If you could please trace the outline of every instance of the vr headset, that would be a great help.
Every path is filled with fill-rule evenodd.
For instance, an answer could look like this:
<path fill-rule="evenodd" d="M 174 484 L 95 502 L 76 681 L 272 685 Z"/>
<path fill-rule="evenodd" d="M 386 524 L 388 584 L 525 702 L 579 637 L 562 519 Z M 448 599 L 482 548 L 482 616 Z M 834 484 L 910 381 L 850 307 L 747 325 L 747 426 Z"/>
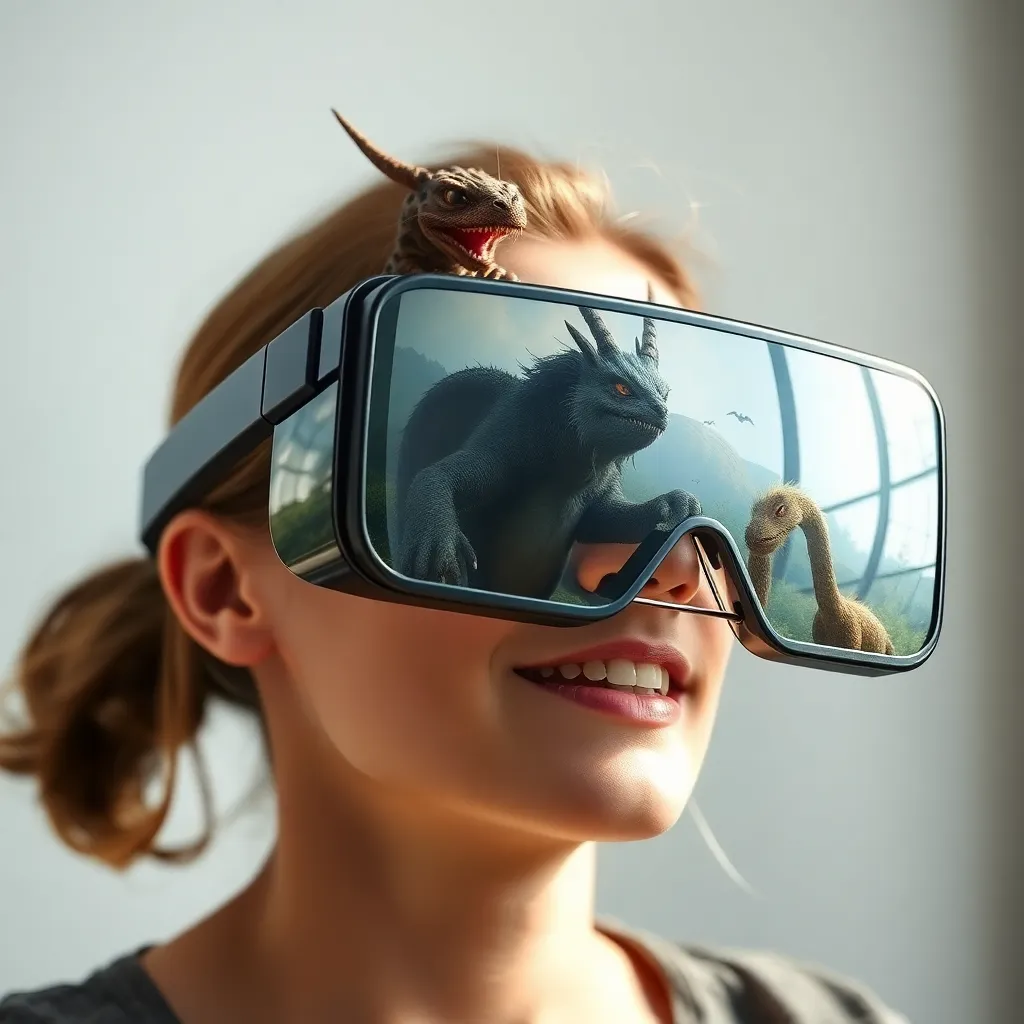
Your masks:
<path fill-rule="evenodd" d="M 635 603 L 724 618 L 747 650 L 771 660 L 867 676 L 912 670 L 930 657 L 940 630 L 944 590 L 946 494 L 944 421 L 938 399 L 924 378 L 906 367 L 810 339 L 664 306 L 542 286 L 431 273 L 368 278 L 324 308 L 311 310 L 237 369 L 178 422 L 148 461 L 144 474 L 141 539 L 153 555 L 172 516 L 201 502 L 241 458 L 273 438 L 268 507 L 271 539 L 283 564 L 308 583 L 371 598 L 568 628 L 605 619 Z M 701 561 L 701 597 L 676 601 L 651 586 L 665 557 L 680 543 L 693 544 Z M 621 566 L 588 589 L 579 582 L 579 555 L 593 545 L 620 545 Z"/>

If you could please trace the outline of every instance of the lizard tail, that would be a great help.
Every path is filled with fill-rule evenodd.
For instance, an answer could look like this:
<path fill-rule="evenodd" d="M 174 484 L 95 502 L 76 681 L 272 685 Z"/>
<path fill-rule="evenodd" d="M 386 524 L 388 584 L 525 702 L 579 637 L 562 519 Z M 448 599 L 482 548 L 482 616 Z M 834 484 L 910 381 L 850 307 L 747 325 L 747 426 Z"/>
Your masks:
<path fill-rule="evenodd" d="M 421 181 L 431 175 L 426 169 L 406 164 L 382 152 L 343 118 L 333 107 L 332 112 L 338 121 L 362 152 L 374 166 L 392 180 L 411 190 L 417 189 Z"/>

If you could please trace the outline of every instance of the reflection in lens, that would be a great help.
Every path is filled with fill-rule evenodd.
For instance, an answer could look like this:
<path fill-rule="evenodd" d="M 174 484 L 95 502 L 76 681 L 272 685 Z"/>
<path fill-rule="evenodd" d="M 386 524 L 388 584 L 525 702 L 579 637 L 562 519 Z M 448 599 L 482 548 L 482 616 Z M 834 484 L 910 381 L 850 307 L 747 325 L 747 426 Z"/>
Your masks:
<path fill-rule="evenodd" d="M 772 577 L 772 557 L 796 528 L 801 528 L 806 539 L 817 609 L 812 622 L 811 635 L 816 644 L 883 654 L 894 654 L 893 643 L 884 626 L 869 608 L 855 599 L 841 594 L 838 588 L 826 521 L 819 506 L 798 488 L 791 485 L 776 485 L 754 503 L 744 537 L 749 552 L 747 564 L 758 599 L 763 607 L 767 607 Z"/>
<path fill-rule="evenodd" d="M 935 600 L 941 501 L 936 410 L 930 395 L 917 381 L 811 350 L 706 327 L 521 297 L 429 287 L 402 293 L 393 337 L 378 341 L 370 415 L 371 459 L 367 467 L 366 517 L 377 555 L 405 576 L 496 593 L 599 606 L 629 589 L 637 559 L 607 587 L 585 590 L 576 577 L 573 554 L 585 543 L 657 551 L 668 532 L 697 513 L 715 519 L 729 532 L 747 565 L 768 621 L 787 640 L 904 656 L 920 652 L 930 637 Z"/>
<path fill-rule="evenodd" d="M 492 367 L 471 367 L 447 376 L 432 387 L 415 406 L 403 431 L 398 454 L 396 501 L 403 513 L 398 522 L 396 568 L 407 576 L 500 593 L 549 599 L 562 581 L 574 544 L 638 544 L 655 531 L 667 532 L 701 509 L 694 495 L 672 488 L 642 501 L 631 501 L 622 491 L 623 464 L 662 436 L 668 424 L 667 385 L 659 372 L 655 323 L 646 317 L 633 351 L 621 349 L 596 310 L 579 308 L 593 341 L 566 320 L 565 327 L 576 347 L 530 360 L 519 377 Z"/>

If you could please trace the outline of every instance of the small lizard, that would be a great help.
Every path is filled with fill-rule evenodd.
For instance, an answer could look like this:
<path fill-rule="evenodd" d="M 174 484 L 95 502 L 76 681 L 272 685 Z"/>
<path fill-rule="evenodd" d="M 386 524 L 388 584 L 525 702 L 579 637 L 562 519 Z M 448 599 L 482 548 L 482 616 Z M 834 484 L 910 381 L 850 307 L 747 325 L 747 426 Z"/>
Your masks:
<path fill-rule="evenodd" d="M 383 153 L 332 108 L 337 120 L 367 158 L 389 178 L 410 190 L 402 206 L 396 242 L 383 273 L 394 274 L 432 272 L 517 281 L 517 277 L 494 262 L 494 250 L 503 239 L 520 235 L 528 223 L 525 204 L 518 186 L 477 169 L 452 166 L 433 171 L 403 163 Z"/>

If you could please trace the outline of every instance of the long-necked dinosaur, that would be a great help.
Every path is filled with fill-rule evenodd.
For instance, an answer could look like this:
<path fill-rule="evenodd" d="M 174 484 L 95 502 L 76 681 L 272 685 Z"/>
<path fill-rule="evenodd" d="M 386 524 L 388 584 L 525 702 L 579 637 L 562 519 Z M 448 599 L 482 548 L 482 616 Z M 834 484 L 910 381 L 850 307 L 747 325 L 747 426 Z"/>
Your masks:
<path fill-rule="evenodd" d="M 771 582 L 771 558 L 794 528 L 801 527 L 806 537 L 815 596 L 818 608 L 811 627 L 814 643 L 875 653 L 894 654 L 894 646 L 884 626 L 867 606 L 839 591 L 832 559 L 827 526 L 824 514 L 815 502 L 796 486 L 780 484 L 772 487 L 753 504 L 745 535 L 749 552 L 748 569 L 762 608 L 766 608 Z"/>
<path fill-rule="evenodd" d="M 404 163 L 382 152 L 336 111 L 332 110 L 337 120 L 371 163 L 388 177 L 410 190 L 401 209 L 396 243 L 382 273 L 393 274 L 432 272 L 517 281 L 517 277 L 494 262 L 495 248 L 502 240 L 519 235 L 527 225 L 526 207 L 518 186 L 478 169 L 452 166 L 433 171 Z"/>

